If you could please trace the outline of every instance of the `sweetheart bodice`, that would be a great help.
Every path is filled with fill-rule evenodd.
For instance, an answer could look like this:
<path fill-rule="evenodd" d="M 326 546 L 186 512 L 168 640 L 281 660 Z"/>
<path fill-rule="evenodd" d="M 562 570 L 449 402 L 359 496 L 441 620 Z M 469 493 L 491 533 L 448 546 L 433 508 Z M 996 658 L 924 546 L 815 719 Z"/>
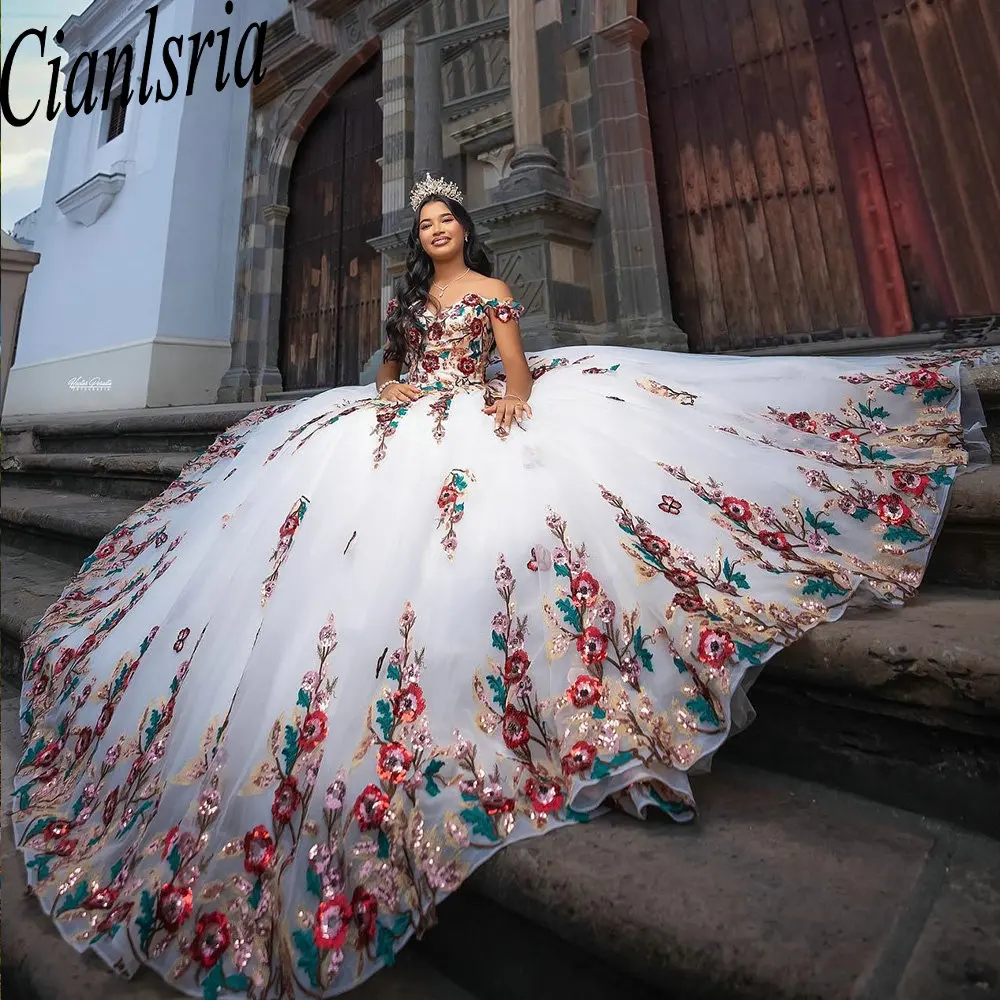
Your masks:
<path fill-rule="evenodd" d="M 409 382 L 425 389 L 447 389 L 485 384 L 487 367 L 494 350 L 495 342 L 492 323 L 494 317 L 501 322 L 516 320 L 524 310 L 514 299 L 484 298 L 472 292 L 451 305 L 436 312 L 426 308 L 419 322 L 412 325 L 407 334 L 407 352 L 403 362 L 403 369 Z M 395 302 L 389 302 L 389 312 L 395 308 Z"/>

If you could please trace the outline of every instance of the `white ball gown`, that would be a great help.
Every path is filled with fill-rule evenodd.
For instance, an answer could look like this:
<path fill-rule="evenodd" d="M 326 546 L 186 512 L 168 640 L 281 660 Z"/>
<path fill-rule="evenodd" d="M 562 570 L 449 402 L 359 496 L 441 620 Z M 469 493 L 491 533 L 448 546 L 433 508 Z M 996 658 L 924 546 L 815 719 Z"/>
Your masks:
<path fill-rule="evenodd" d="M 21 719 L 27 745 L 15 778 L 13 823 L 34 892 L 65 938 L 128 974 L 147 964 L 182 991 L 198 997 L 311 998 L 343 994 L 388 963 L 409 938 L 433 925 L 436 905 L 504 844 L 593 818 L 613 803 L 641 817 L 656 809 L 682 821 L 695 815 L 688 775 L 752 716 L 745 688 L 773 653 L 862 600 L 899 604 L 920 584 L 955 474 L 986 454 L 973 391 L 962 383 L 963 365 L 997 358 L 997 352 L 856 359 L 709 357 L 616 348 L 573 348 L 532 354 L 534 419 L 503 437 L 481 408 L 503 385 L 489 361 L 492 317 L 517 318 L 518 304 L 470 296 L 414 328 L 407 377 L 429 391 L 409 406 L 377 400 L 373 386 L 334 389 L 296 403 L 258 409 L 224 434 L 167 489 L 107 536 L 26 640 Z"/>

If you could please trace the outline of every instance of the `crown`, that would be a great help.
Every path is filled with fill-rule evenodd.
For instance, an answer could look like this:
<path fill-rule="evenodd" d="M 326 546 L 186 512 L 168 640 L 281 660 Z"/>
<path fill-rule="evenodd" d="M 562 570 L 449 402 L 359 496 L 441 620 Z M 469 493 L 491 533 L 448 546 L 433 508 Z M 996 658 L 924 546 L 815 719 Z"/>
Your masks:
<path fill-rule="evenodd" d="M 410 204 L 413 211 L 417 211 L 421 203 L 430 195 L 439 195 L 444 196 L 461 204 L 463 200 L 463 193 L 457 185 L 442 178 L 435 178 L 428 172 L 423 180 L 415 184 L 410 195 Z"/>

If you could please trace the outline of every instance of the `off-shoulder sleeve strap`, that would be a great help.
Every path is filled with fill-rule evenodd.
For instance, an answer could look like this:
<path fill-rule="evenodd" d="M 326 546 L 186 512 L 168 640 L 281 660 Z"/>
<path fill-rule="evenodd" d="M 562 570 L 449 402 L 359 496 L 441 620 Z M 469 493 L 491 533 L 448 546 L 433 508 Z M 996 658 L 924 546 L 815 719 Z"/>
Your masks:
<path fill-rule="evenodd" d="M 382 345 L 382 360 L 388 362 L 401 359 L 394 358 L 395 353 L 392 348 L 390 340 L 387 333 L 384 333 Z M 388 302 L 384 320 L 387 322 L 397 308 L 397 300 L 393 298 Z"/>
<path fill-rule="evenodd" d="M 493 313 L 499 321 L 504 323 L 514 321 L 518 321 L 524 312 L 523 306 L 513 298 L 491 298 L 484 303 L 485 308 Z"/>

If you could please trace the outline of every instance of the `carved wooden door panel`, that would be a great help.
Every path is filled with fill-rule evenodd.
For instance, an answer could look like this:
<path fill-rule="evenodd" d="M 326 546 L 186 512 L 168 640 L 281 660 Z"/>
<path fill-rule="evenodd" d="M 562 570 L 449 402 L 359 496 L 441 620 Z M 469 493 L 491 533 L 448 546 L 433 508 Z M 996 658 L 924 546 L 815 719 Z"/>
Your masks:
<path fill-rule="evenodd" d="M 808 16 L 809 0 L 639 0 L 639 14 L 650 28 L 643 63 L 675 317 L 698 351 L 737 350 L 791 342 L 803 336 L 858 329 L 885 335 L 908 332 L 914 326 L 885 193 L 846 32 L 816 37 Z M 839 111 L 854 144 L 850 164 L 841 163 L 831 108 L 833 99 L 848 107 Z M 847 67 L 834 96 L 825 91 L 821 70 L 827 59 Z"/>
<path fill-rule="evenodd" d="M 356 384 L 359 372 L 380 342 L 381 257 L 366 242 L 382 233 L 381 189 L 382 115 L 377 101 L 381 94 L 381 58 L 375 55 L 332 97 L 327 107 L 317 115 L 302 138 L 291 169 L 283 271 L 280 362 L 285 390 Z"/>
<path fill-rule="evenodd" d="M 1000 5 L 994 0 L 840 0 L 870 116 L 879 141 L 880 163 L 897 217 L 898 240 L 903 251 L 916 313 L 919 302 L 944 314 L 954 327 L 982 328 L 976 317 L 1000 326 L 1000 124 Z"/>
<path fill-rule="evenodd" d="M 650 28 L 643 63 L 675 317 L 698 351 L 737 350 L 855 326 L 881 336 L 945 327 L 967 334 L 1000 327 L 1000 104 L 1000 5 L 990 0 L 651 0 L 640 0 L 639 12 Z"/>

